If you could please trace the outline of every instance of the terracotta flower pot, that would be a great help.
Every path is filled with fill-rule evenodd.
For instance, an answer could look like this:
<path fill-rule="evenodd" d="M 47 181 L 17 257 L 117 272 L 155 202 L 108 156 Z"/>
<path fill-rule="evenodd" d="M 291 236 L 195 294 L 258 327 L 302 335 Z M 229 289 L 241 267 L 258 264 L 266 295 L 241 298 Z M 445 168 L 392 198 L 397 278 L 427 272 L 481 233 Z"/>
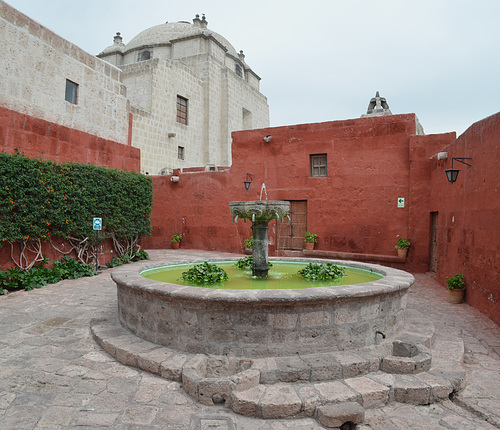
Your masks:
<path fill-rule="evenodd" d="M 305 249 L 308 250 L 313 250 L 314 248 L 315 242 L 307 241 L 305 243 Z"/>
<path fill-rule="evenodd" d="M 175 249 L 179 249 L 180 247 L 180 242 L 172 242 L 172 248 Z"/>
<path fill-rule="evenodd" d="M 462 303 L 464 298 L 465 288 L 460 288 L 462 289 L 448 289 L 449 293 L 448 300 L 449 303 L 458 304 Z"/>
<path fill-rule="evenodd" d="M 402 258 L 406 258 L 407 257 L 408 249 L 409 248 L 397 248 L 398 257 Z"/>

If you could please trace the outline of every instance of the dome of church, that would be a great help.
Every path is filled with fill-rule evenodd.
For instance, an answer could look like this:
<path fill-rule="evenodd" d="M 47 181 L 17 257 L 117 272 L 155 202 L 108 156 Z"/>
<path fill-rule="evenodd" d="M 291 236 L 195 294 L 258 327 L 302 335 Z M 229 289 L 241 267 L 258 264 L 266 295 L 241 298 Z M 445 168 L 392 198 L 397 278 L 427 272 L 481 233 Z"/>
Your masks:
<path fill-rule="evenodd" d="M 192 24 L 188 22 L 183 21 L 172 23 L 168 23 L 157 25 L 143 31 L 133 38 L 125 47 L 125 51 L 129 51 L 143 47 L 148 47 L 165 44 L 175 40 L 203 34 L 207 36 L 211 36 L 216 39 L 219 43 L 227 49 L 229 54 L 237 57 L 237 53 L 234 47 L 226 39 L 216 32 L 209 30 L 206 26 L 207 22 L 204 15 L 200 21 L 198 14 Z"/>

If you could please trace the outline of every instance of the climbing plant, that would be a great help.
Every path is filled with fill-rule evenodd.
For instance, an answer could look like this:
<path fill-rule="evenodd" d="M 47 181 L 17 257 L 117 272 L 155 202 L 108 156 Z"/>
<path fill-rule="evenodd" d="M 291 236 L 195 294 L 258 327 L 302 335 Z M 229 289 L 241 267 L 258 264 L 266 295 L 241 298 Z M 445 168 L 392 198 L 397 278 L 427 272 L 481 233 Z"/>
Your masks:
<path fill-rule="evenodd" d="M 101 217 L 103 221 L 103 230 L 100 238 L 112 238 L 115 249 L 120 256 L 132 252 L 137 244 L 140 237 L 151 233 L 150 217 L 152 204 L 152 179 L 138 173 L 76 163 L 59 163 L 25 156 L 21 153 L 11 154 L 0 152 L 0 220 L 0 247 L 8 243 L 12 247 L 18 242 L 21 251 L 19 261 L 14 261 L 18 267 L 26 269 L 42 259 L 41 243 L 45 241 L 52 243 L 52 238 L 57 237 L 69 240 L 80 261 L 87 262 L 91 257 L 95 243 L 92 221 L 92 217 Z M 28 262 L 27 250 L 37 256 Z"/>

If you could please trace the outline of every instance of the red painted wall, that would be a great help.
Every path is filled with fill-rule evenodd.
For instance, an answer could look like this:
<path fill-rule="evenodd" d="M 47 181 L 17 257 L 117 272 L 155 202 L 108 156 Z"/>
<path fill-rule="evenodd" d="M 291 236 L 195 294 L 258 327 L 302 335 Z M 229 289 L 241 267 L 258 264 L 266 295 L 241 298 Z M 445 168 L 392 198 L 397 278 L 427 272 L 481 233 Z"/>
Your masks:
<path fill-rule="evenodd" d="M 66 161 L 97 165 L 131 171 L 140 171 L 140 149 L 122 144 L 50 122 L 0 107 L 0 150 L 11 153 L 17 149 L 23 152 L 27 157 L 37 157 L 62 162 Z"/>
<path fill-rule="evenodd" d="M 428 196 L 430 181 L 427 182 L 427 194 L 411 190 L 411 174 L 417 179 L 431 168 L 429 158 L 434 148 L 445 146 L 453 140 L 455 134 L 415 137 L 415 116 L 411 114 L 253 130 L 233 133 L 233 166 L 224 172 L 205 172 L 179 173 L 180 183 L 172 183 L 169 176 L 154 177 L 153 237 L 144 241 L 144 246 L 170 247 L 171 235 L 184 232 L 183 247 L 243 252 L 243 239 L 251 235 L 250 223 L 244 224 L 241 220 L 235 225 L 230 222 L 229 202 L 235 200 L 260 200 L 261 185 L 265 183 L 269 200 L 308 200 L 307 229 L 319 235 L 316 249 L 360 253 L 395 255 L 396 234 L 409 237 L 414 244 L 408 258 L 408 268 L 427 270 L 429 228 L 413 228 L 409 223 L 412 196 Z M 310 177 L 310 154 L 327 154 L 328 177 Z M 276 228 L 273 221 L 270 230 L 271 254 L 275 251 Z M 245 192 L 243 182 L 248 172 L 252 175 L 253 181 L 249 190 Z M 405 197 L 406 208 L 397 208 L 398 197 Z M 266 135 L 272 136 L 270 144 L 262 139 Z M 421 149 L 429 141 L 429 148 Z M 421 157 L 424 161 L 422 165 L 418 164 Z"/>
<path fill-rule="evenodd" d="M 431 210 L 439 212 L 438 261 L 437 279 L 445 286 L 445 280 L 458 273 L 462 273 L 466 282 L 466 301 L 500 324 L 500 198 L 500 112 L 474 124 L 454 142 L 442 150 L 449 152 L 448 161 L 435 161 L 431 177 L 431 193 L 430 204 Z M 451 167 L 452 157 L 471 157 L 471 168 L 455 161 L 454 167 L 460 169 L 457 181 L 452 185 L 448 183 L 444 171 Z"/>

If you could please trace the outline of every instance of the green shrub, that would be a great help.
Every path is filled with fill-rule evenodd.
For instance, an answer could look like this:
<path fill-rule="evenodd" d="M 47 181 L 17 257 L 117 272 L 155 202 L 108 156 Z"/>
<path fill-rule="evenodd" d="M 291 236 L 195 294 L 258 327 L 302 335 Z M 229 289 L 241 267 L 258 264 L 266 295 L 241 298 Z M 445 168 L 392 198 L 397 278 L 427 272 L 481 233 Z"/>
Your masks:
<path fill-rule="evenodd" d="M 197 264 L 187 271 L 182 273 L 181 278 L 182 281 L 187 283 L 190 285 L 201 285 L 205 286 L 222 284 L 228 280 L 228 276 L 226 272 L 221 268 L 214 264 L 206 262 Z"/>
<path fill-rule="evenodd" d="M 47 268 L 43 266 L 47 263 L 49 259 L 43 258 L 41 264 L 34 266 L 29 270 L 23 270 L 19 268 L 10 268 L 5 271 L 0 271 L 0 294 L 5 294 L 4 289 L 9 290 L 15 290 L 23 288 L 28 291 L 36 288 L 40 288 L 45 285 L 56 283 L 63 279 L 75 279 L 87 276 L 92 276 L 96 274 L 91 265 L 79 262 L 67 256 L 62 259 L 54 261 L 52 268 Z"/>
<path fill-rule="evenodd" d="M 340 267 L 331 263 L 310 263 L 302 269 L 297 272 L 297 276 L 312 282 L 319 281 L 323 281 L 339 279 L 345 276 L 345 268 Z"/>

